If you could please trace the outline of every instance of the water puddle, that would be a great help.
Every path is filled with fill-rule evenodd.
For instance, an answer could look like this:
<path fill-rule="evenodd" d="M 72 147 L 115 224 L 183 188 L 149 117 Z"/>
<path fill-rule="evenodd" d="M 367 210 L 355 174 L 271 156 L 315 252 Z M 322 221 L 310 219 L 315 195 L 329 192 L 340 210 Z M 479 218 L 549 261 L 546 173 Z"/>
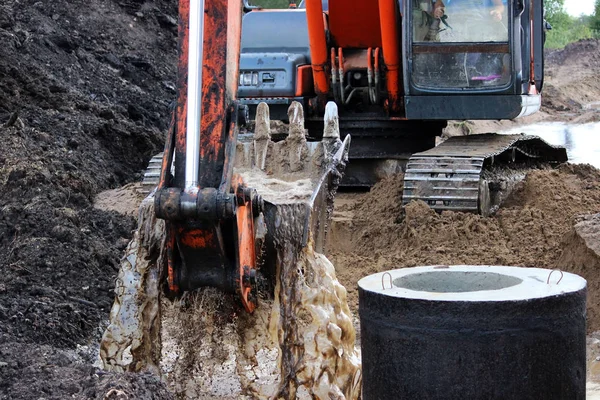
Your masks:
<path fill-rule="evenodd" d="M 558 122 L 550 122 L 524 126 L 500 132 L 504 134 L 510 134 L 525 133 L 538 136 L 545 140 L 551 144 L 566 146 L 570 163 L 586 164 L 590 164 L 597 168 L 600 168 L 600 122 L 593 123 L 574 125 Z"/>

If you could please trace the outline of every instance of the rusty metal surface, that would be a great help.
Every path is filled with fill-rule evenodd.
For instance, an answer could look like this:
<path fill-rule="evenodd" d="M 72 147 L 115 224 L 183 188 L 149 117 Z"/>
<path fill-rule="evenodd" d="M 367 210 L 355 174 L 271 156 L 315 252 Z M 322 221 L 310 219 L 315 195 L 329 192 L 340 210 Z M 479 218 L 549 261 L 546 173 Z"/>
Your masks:
<path fill-rule="evenodd" d="M 233 99 L 236 92 L 241 19 L 241 2 L 222 0 L 205 0 L 203 24 L 190 19 L 190 0 L 179 0 L 179 33 L 178 96 L 176 108 L 160 165 L 156 162 L 160 156 L 155 157 L 144 177 L 144 187 L 150 188 L 159 183 L 155 196 L 157 202 L 156 217 L 166 219 L 168 287 L 173 294 L 206 286 L 216 287 L 225 291 L 238 293 L 246 310 L 251 313 L 255 307 L 248 297 L 251 286 L 245 274 L 253 274 L 255 264 L 253 218 L 253 198 L 236 198 L 232 191 L 242 187 L 243 182 L 232 183 L 233 168 L 238 130 L 238 105 Z M 200 148 L 189 154 L 186 148 L 187 97 L 197 95 L 190 92 L 186 84 L 191 46 L 201 46 L 202 66 L 200 100 L 201 113 L 200 122 Z M 184 187 L 185 160 L 193 156 L 199 156 L 198 178 L 193 187 Z M 204 40 L 200 43 L 190 42 L 190 28 L 204 29 Z M 236 221 L 236 208 L 240 220 Z M 200 25 L 190 27 L 191 23 Z"/>
<path fill-rule="evenodd" d="M 404 178 L 403 203 L 405 205 L 414 200 L 422 200 L 435 210 L 473 211 L 486 215 L 490 212 L 490 199 L 489 182 L 481 175 L 488 167 L 501 165 L 517 165 L 528 161 L 549 162 L 567 162 L 566 148 L 553 146 L 536 136 L 515 135 L 484 134 L 480 135 L 453 137 L 436 147 L 426 151 L 414 154 L 408 161 Z"/>

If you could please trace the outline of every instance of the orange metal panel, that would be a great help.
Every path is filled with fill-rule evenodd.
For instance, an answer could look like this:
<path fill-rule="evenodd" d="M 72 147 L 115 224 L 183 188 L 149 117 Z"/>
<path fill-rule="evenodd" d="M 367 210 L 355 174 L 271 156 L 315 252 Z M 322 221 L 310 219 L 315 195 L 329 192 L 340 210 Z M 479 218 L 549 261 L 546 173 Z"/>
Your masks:
<path fill-rule="evenodd" d="M 251 293 L 253 288 L 250 279 L 256 269 L 256 260 L 254 230 L 254 221 L 252 211 L 252 199 L 245 199 L 244 203 L 237 206 L 236 214 L 238 249 L 238 273 L 239 281 L 236 283 L 238 292 L 241 298 L 242 303 L 248 313 L 252 313 L 256 307 L 256 299 L 252 298 Z M 244 187 L 243 179 L 239 176 L 235 176 L 233 184 L 237 196 L 242 195 Z"/>
<path fill-rule="evenodd" d="M 172 223 L 167 222 L 166 228 L 167 234 L 166 246 L 167 256 L 167 281 L 169 288 L 173 293 L 179 293 L 179 288 L 175 281 L 175 269 L 177 268 L 175 265 L 174 258 L 176 238 L 175 228 L 174 228 Z"/>
<path fill-rule="evenodd" d="M 400 50 L 399 37 L 400 33 L 399 20 L 399 13 L 396 0 L 379 0 L 379 13 L 381 20 L 381 28 L 382 46 L 384 61 L 387 70 L 386 75 L 388 98 L 388 108 L 391 113 L 396 113 L 400 112 L 401 105 L 399 93 L 400 91 Z"/>
<path fill-rule="evenodd" d="M 184 228 L 180 228 L 181 242 L 185 246 L 193 248 L 201 248 L 216 247 L 216 243 L 214 239 L 214 235 L 212 231 L 195 229 L 197 230 L 187 230 Z"/>
<path fill-rule="evenodd" d="M 312 63 L 312 69 L 314 81 L 315 91 L 318 97 L 320 105 L 324 108 L 329 90 L 329 82 L 327 70 L 327 45 L 325 37 L 325 24 L 321 0 L 306 0 L 306 5 L 307 23 Z"/>
<path fill-rule="evenodd" d="M 314 84 L 312 72 L 312 67 L 309 65 L 304 65 L 297 68 L 297 72 L 296 89 L 295 96 L 299 97 L 302 96 L 306 96 L 312 94 L 314 90 Z"/>
<path fill-rule="evenodd" d="M 382 45 L 378 2 L 374 0 L 329 0 L 329 28 L 335 46 L 345 48 L 358 48 L 379 47 Z"/>

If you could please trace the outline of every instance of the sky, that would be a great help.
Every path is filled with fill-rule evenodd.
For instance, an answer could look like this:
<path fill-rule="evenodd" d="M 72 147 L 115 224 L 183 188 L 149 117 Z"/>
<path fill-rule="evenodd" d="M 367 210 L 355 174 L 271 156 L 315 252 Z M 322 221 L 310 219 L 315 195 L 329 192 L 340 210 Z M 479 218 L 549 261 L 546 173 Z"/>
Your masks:
<path fill-rule="evenodd" d="M 566 11 L 571 15 L 576 16 L 583 14 L 593 14 L 594 10 L 594 6 L 595 0 L 566 0 L 564 1 Z"/>

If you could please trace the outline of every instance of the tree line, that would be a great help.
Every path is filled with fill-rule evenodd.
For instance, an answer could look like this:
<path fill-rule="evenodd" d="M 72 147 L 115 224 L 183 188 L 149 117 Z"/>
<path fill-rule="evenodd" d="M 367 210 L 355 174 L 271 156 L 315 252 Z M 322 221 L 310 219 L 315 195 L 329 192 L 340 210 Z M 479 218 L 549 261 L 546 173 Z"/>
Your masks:
<path fill-rule="evenodd" d="M 564 0 L 544 0 L 546 19 L 553 28 L 547 32 L 546 48 L 557 48 L 561 48 L 570 43 L 583 39 L 600 38 L 600 0 L 595 1 L 594 15 L 582 15 L 575 17 L 568 14 L 564 7 Z"/>

